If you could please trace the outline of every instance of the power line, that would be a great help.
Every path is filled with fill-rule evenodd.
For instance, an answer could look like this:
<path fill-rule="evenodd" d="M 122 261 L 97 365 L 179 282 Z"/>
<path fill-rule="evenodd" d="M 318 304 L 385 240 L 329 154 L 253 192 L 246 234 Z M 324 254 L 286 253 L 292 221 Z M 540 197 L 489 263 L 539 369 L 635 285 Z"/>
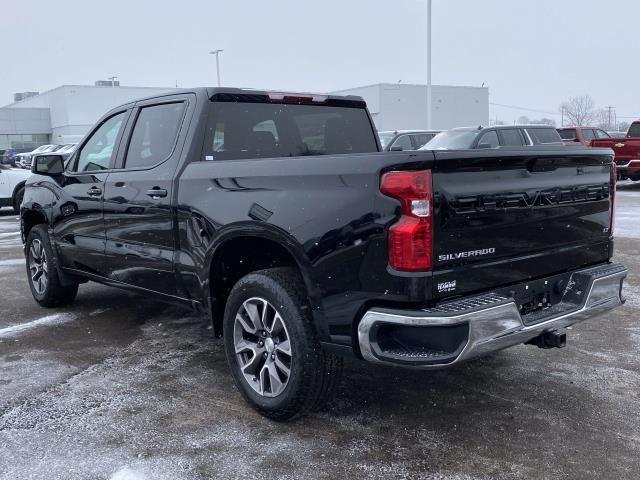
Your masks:
<path fill-rule="evenodd" d="M 502 104 L 498 103 L 494 103 L 490 102 L 489 104 L 493 106 L 497 106 L 500 107 L 513 109 L 518 110 L 546 114 L 556 116 L 560 114 L 557 112 L 553 112 L 544 110 L 534 109 L 526 107 L 511 105 Z"/>

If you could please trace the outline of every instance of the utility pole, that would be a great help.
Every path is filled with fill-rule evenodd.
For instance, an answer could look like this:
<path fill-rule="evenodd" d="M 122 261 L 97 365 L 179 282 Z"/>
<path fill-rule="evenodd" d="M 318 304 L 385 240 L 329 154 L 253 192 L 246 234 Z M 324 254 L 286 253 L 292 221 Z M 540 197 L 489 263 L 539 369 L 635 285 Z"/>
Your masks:
<path fill-rule="evenodd" d="M 563 106 L 561 106 L 561 127 L 564 127 L 564 119 L 565 107 Z"/>
<path fill-rule="evenodd" d="M 608 125 L 607 129 L 610 130 L 612 130 L 611 126 L 611 122 L 612 110 L 616 108 L 615 106 L 607 106 L 608 114 L 608 120 L 607 125 Z"/>
<path fill-rule="evenodd" d="M 115 76 L 110 76 L 112 77 L 108 77 L 108 79 L 109 81 L 110 79 L 111 83 L 112 88 L 115 87 L 115 80 L 119 77 Z"/>
<path fill-rule="evenodd" d="M 432 71 L 432 30 L 432 0 L 427 0 L 427 72 L 427 129 L 432 129 L 432 77 L 431 79 Z"/>
<path fill-rule="evenodd" d="M 217 50 L 210 51 L 209 54 L 214 55 L 215 55 L 216 59 L 216 63 L 217 81 L 217 86 L 220 87 L 221 85 L 220 75 L 219 54 L 224 51 L 221 49 L 215 49 Z"/>

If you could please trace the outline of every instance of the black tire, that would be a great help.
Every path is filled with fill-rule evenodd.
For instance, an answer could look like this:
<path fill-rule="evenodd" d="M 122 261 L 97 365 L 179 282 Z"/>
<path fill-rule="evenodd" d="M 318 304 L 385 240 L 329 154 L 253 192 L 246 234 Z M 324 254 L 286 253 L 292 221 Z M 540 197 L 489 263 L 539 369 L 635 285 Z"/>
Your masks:
<path fill-rule="evenodd" d="M 15 214 L 19 214 L 24 195 L 25 190 L 25 186 L 21 186 L 16 192 L 13 199 L 13 207 Z"/>
<path fill-rule="evenodd" d="M 227 300 L 223 323 L 223 331 L 226 356 L 235 382 L 244 397 L 259 413 L 268 418 L 279 421 L 289 420 L 322 406 L 328 399 L 338 383 L 342 370 L 342 359 L 321 349 L 312 317 L 303 281 L 297 271 L 291 268 L 273 268 L 250 273 L 239 280 L 233 288 Z M 290 346 L 289 376 L 285 387 L 278 395 L 269 397 L 257 392 L 242 372 L 240 355 L 236 354 L 234 331 L 236 324 L 236 315 L 246 302 L 256 298 L 263 299 L 270 303 L 281 318 Z"/>
<path fill-rule="evenodd" d="M 57 265 L 57 259 L 54 254 L 51 246 L 46 225 L 36 225 L 30 230 L 26 244 L 27 275 L 31 292 L 35 300 L 42 306 L 47 308 L 64 306 L 73 303 L 77 294 L 78 288 L 78 284 L 74 284 L 70 286 L 62 286 L 58 276 Z M 40 248 L 44 252 L 43 261 L 39 262 L 35 261 L 36 256 L 34 252 L 40 252 Z M 40 268 L 41 272 L 40 276 L 34 275 L 34 270 Z M 44 274 L 46 282 L 41 281 Z"/>

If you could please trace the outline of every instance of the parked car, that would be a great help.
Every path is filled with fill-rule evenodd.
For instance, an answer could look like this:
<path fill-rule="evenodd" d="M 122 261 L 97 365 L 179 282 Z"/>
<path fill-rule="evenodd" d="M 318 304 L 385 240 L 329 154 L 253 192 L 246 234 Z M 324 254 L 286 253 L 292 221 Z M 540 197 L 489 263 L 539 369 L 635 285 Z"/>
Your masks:
<path fill-rule="evenodd" d="M 564 127 L 556 129 L 567 146 L 578 143 L 589 147 L 591 140 L 596 139 L 612 138 L 608 133 L 601 129 L 593 127 Z"/>
<path fill-rule="evenodd" d="M 361 98 L 202 87 L 153 97 L 115 108 L 99 120 L 64 167 L 62 155 L 38 155 L 23 198 L 21 226 L 27 260 L 28 282 L 34 299 L 45 308 L 73 303 L 79 283 L 91 280 L 188 306 L 211 318 L 215 335 L 222 335 L 227 361 L 240 392 L 262 415 L 281 420 L 295 417 L 321 404 L 338 382 L 343 354 L 373 363 L 430 369 L 446 367 L 517 344 L 528 343 L 546 348 L 563 346 L 566 339 L 559 329 L 619 307 L 626 268 L 611 261 L 615 177 L 610 150 L 559 147 L 455 151 L 382 152 L 369 114 Z M 546 138 L 524 128 L 506 134 Z M 605 317 L 599 328 L 610 328 Z"/>
<path fill-rule="evenodd" d="M 632 123 L 624 138 L 595 139 L 591 141 L 591 147 L 610 148 L 614 151 L 618 174 L 621 179 L 630 179 L 634 181 L 640 180 L 640 120 Z"/>
<path fill-rule="evenodd" d="M 32 156 L 39 153 L 53 152 L 61 148 L 63 145 L 51 144 L 48 145 L 43 145 L 37 148 L 32 151 L 23 153 L 16 155 L 16 164 L 21 168 L 29 169 L 31 165 Z"/>
<path fill-rule="evenodd" d="M 398 130 L 394 131 L 384 131 L 378 132 L 379 138 L 384 151 L 393 151 L 416 150 L 423 146 L 440 132 L 439 130 Z"/>
<path fill-rule="evenodd" d="M 516 147 L 540 145 L 564 145 L 560 136 L 554 127 L 539 125 L 526 125 L 508 126 L 504 125 L 488 127 L 464 127 L 456 128 L 440 133 L 419 150 L 448 150 L 471 149 L 482 149 L 506 147 Z"/>
<path fill-rule="evenodd" d="M 17 167 L 16 161 L 17 155 L 21 153 L 28 152 L 32 150 L 31 148 L 10 148 L 5 150 L 0 163 L 4 165 L 9 165 L 13 167 Z"/>
<path fill-rule="evenodd" d="M 30 171 L 18 168 L 14 168 L 6 164 L 0 164 L 0 207 L 6 207 L 11 206 L 17 214 L 20 212 L 20 207 L 24 195 L 26 179 L 31 175 Z"/>

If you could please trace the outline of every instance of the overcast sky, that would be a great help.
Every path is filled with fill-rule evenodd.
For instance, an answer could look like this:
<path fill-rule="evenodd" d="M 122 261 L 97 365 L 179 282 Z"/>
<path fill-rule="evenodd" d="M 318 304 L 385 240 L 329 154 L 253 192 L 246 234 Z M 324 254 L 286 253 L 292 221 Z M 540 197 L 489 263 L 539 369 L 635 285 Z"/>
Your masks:
<path fill-rule="evenodd" d="M 199 86 L 215 84 L 215 61 L 207 52 L 215 48 L 225 49 L 221 56 L 222 85 L 231 86 L 323 92 L 382 82 L 426 83 L 426 0 L 400 0 L 380 2 L 368 0 L 329 0 L 310 2 L 287 0 L 253 1 L 186 0 L 174 1 L 0 0 L 0 105 L 10 103 L 14 92 L 47 90 L 63 84 L 89 84 L 116 74 L 123 85 L 150 86 Z M 509 123 L 520 116 L 557 118 L 558 104 L 571 95 L 591 94 L 600 106 L 615 105 L 619 117 L 640 118 L 640 65 L 634 57 L 639 40 L 640 1 L 634 0 L 433 0 L 433 83 L 490 87 L 490 103 L 522 107 L 540 112 L 491 106 L 491 116 Z"/>

